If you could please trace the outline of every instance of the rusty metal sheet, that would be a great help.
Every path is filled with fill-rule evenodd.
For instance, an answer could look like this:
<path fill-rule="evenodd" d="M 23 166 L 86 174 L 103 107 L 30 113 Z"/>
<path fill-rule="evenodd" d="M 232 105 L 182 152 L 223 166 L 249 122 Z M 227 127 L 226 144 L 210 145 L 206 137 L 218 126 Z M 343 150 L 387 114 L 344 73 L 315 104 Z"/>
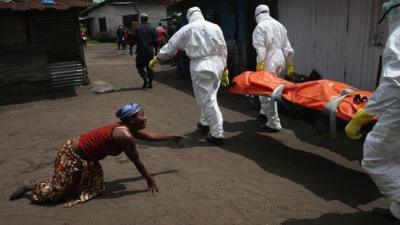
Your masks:
<path fill-rule="evenodd" d="M 71 61 L 67 62 L 55 63 L 49 64 L 48 69 L 50 74 L 51 86 L 55 88 L 59 87 L 74 86 L 80 85 L 84 84 L 84 65 L 79 61 Z"/>

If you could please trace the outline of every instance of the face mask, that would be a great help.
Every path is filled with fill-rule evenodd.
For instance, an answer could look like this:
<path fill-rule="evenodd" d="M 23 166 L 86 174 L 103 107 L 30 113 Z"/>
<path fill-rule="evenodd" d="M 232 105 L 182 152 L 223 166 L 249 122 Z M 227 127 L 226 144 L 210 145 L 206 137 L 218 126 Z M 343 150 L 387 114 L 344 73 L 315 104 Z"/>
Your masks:
<path fill-rule="evenodd" d="M 266 10 L 264 11 L 259 12 L 256 16 L 255 14 L 254 20 L 257 21 L 257 17 L 264 13 L 268 13 L 269 11 Z"/>
<path fill-rule="evenodd" d="M 260 5 L 256 7 L 254 17 L 254 18 L 257 23 L 259 22 L 257 20 L 259 16 L 261 16 L 261 14 L 268 14 L 269 16 L 269 7 L 266 5 Z"/>
<path fill-rule="evenodd" d="M 189 9 L 187 13 L 187 17 L 186 15 L 187 20 L 190 20 L 190 18 L 194 12 L 200 12 L 201 14 L 201 10 L 197 7 L 193 7 Z"/>

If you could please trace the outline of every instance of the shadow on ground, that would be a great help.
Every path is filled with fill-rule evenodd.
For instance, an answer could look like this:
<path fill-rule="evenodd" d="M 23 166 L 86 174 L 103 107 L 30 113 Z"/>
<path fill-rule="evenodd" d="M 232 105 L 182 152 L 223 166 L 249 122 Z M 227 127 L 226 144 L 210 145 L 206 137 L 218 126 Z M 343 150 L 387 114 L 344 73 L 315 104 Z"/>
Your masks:
<path fill-rule="evenodd" d="M 110 199 L 119 198 L 123 196 L 137 194 L 147 192 L 147 190 L 146 189 L 140 190 L 125 190 L 127 189 L 124 183 L 134 182 L 139 181 L 145 179 L 141 176 L 137 176 L 139 177 L 134 177 L 115 180 L 110 182 L 104 182 L 104 184 L 106 188 L 105 192 L 100 196 L 99 195 L 98 199 Z M 176 173 L 179 171 L 177 170 L 166 170 L 168 171 L 164 171 L 150 174 L 154 177 L 155 176 L 167 174 Z"/>
<path fill-rule="evenodd" d="M 221 148 L 234 153 L 239 154 L 256 162 L 260 167 L 269 172 L 288 179 L 305 187 L 309 190 L 327 201 L 337 200 L 353 207 L 368 203 L 380 198 L 381 195 L 375 185 L 367 174 L 347 168 L 319 155 L 286 146 L 284 142 L 279 141 L 269 134 L 263 133 L 258 127 L 262 124 L 255 119 L 232 123 L 228 121 L 224 121 L 224 127 L 226 131 L 239 133 L 236 135 L 225 139 L 225 143 Z M 305 141 L 314 145 L 323 146 L 331 145 L 331 150 L 353 160 L 361 160 L 362 142 L 351 142 L 345 139 L 342 132 L 338 132 L 338 138 L 335 140 L 329 140 L 329 134 L 322 135 L 311 126 L 305 122 L 282 117 L 283 125 L 286 129 L 292 130 L 296 136 Z M 252 116 L 258 115 L 256 111 L 250 109 L 244 97 L 230 94 L 227 90 L 221 89 L 219 96 L 219 101 L 221 106 Z M 186 93 L 192 95 L 191 84 L 189 80 L 176 82 L 173 71 L 167 71 L 157 74 L 157 81 L 161 82 Z M 190 139 L 189 147 L 198 146 L 211 146 L 203 138 L 204 135 L 195 130 L 192 133 L 186 134 Z"/>
<path fill-rule="evenodd" d="M 282 223 L 282 225 L 335 225 L 339 224 L 344 225 L 389 225 L 393 223 L 385 219 L 379 217 L 369 212 L 356 212 L 358 213 L 341 214 L 333 213 L 325 214 L 320 217 L 311 219 L 289 219 Z"/>
<path fill-rule="evenodd" d="M 52 100 L 64 98 L 76 97 L 77 95 L 74 87 L 65 87 L 67 88 L 63 88 L 53 89 L 48 92 L 44 93 L 40 93 L 32 95 L 27 95 L 11 96 L 13 97 L 8 96 L 4 97 L 5 96 L 0 96 L 0 106 L 5 105 L 13 104 L 17 104 L 31 102 L 43 100 Z"/>
<path fill-rule="evenodd" d="M 241 155 L 256 162 L 261 168 L 268 172 L 292 181 L 303 186 L 308 190 L 327 201 L 337 200 L 349 206 L 356 207 L 376 200 L 382 197 L 380 193 L 373 182 L 367 174 L 347 168 L 319 155 L 286 146 L 285 144 L 261 132 L 255 132 L 253 129 L 257 122 L 249 120 L 235 123 L 226 123 L 226 127 L 238 127 L 242 128 L 242 132 L 235 136 L 225 139 L 225 143 L 221 148 L 230 152 Z M 191 138 L 189 147 L 198 146 L 211 146 L 201 138 L 202 135 L 195 131 L 195 132 L 185 135 Z"/>

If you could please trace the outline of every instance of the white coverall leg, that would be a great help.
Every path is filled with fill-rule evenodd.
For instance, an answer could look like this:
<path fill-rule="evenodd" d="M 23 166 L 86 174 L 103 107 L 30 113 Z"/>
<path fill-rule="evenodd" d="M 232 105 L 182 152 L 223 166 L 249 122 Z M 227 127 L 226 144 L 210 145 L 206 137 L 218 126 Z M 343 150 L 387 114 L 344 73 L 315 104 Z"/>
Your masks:
<path fill-rule="evenodd" d="M 381 192 L 393 202 L 390 208 L 393 215 L 400 220 L 400 7 L 397 7 L 388 14 L 390 35 L 386 44 L 382 60 L 383 66 L 380 84 L 373 94 L 364 110 L 369 114 L 378 116 L 378 120 L 372 130 L 367 136 L 364 144 L 362 165 L 372 178 Z M 399 4 L 400 0 L 392 0 L 387 4 Z M 383 9 L 385 10 L 385 3 Z"/>
<path fill-rule="evenodd" d="M 282 128 L 281 125 L 278 112 L 277 102 L 273 100 L 270 96 L 263 95 L 259 95 L 259 97 L 261 105 L 260 113 L 264 115 L 268 118 L 268 120 L 266 124 L 267 126 L 273 129 L 279 130 Z M 265 61 L 265 64 L 264 71 L 272 72 L 278 76 L 282 76 L 283 75 L 286 62 L 284 57 L 282 51 L 274 51 L 275 54 L 276 55 L 268 58 L 274 58 L 274 62 L 269 61 Z"/>
<path fill-rule="evenodd" d="M 257 64 L 264 64 L 264 71 L 271 72 L 278 76 L 282 76 L 284 74 L 286 66 L 286 58 L 293 58 L 294 52 L 287 36 L 287 32 L 284 26 L 270 16 L 268 5 L 258 5 L 255 11 L 255 18 L 257 22 L 257 25 L 253 33 L 253 45 L 257 52 Z M 278 115 L 277 102 L 272 100 L 272 98 L 268 96 L 264 96 L 260 95 L 259 97 L 261 104 L 261 108 L 260 113 L 266 116 L 268 119 L 266 126 L 275 130 L 281 130 L 281 125 L 280 120 Z"/>
<path fill-rule="evenodd" d="M 213 60 L 210 56 L 208 59 L 191 60 L 190 66 L 190 70 L 193 89 L 196 100 L 200 107 L 201 111 L 200 121 L 202 125 L 206 125 L 210 127 L 210 133 L 213 137 L 220 138 L 224 138 L 223 125 L 223 121 L 222 114 L 218 105 L 217 100 L 217 93 L 220 86 L 220 75 L 224 68 L 224 64 L 216 65 L 216 62 L 221 61 L 217 58 Z M 210 60 L 212 61 L 212 65 L 210 65 Z M 203 69 L 207 67 L 207 70 Z M 216 71 L 211 71 L 214 69 Z"/>
<path fill-rule="evenodd" d="M 372 130 L 367 136 L 364 145 L 362 165 L 372 178 L 381 192 L 383 194 L 392 200 L 392 204 L 391 211 L 396 218 L 400 219 L 400 86 L 389 79 L 384 78 L 365 108 L 365 112 L 372 115 L 378 115 L 379 119 Z"/>

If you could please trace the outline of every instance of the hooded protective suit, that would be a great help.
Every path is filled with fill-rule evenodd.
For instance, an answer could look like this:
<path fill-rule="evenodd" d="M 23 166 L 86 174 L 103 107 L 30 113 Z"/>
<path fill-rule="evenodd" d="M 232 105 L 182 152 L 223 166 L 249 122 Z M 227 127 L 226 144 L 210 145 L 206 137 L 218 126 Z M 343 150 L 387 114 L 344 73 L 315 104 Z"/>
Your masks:
<path fill-rule="evenodd" d="M 201 112 L 200 123 L 205 126 L 209 126 L 211 135 L 216 138 L 223 138 L 224 134 L 223 129 L 223 118 L 217 102 L 217 94 L 220 84 L 222 72 L 226 66 L 227 56 L 227 48 L 223 33 L 219 26 L 213 23 L 206 21 L 198 7 L 193 7 L 188 10 L 187 14 L 188 24 L 184 26 L 174 34 L 166 45 L 159 50 L 158 58 L 165 60 L 173 57 L 179 49 L 185 50 L 186 54 L 190 59 L 190 71 L 194 94 L 197 101 L 201 108 Z"/>
<path fill-rule="evenodd" d="M 362 165 L 370 175 L 382 193 L 392 200 L 391 211 L 396 218 L 400 219 L 400 7 L 397 7 L 388 14 L 389 30 L 390 35 L 387 41 L 382 60 L 383 65 L 380 84 L 373 94 L 364 110 L 371 115 L 378 115 L 378 120 L 371 132 L 367 136 L 364 145 Z M 384 4 L 383 8 L 384 12 L 389 8 L 388 6 L 400 3 L 400 0 L 393 0 Z"/>
<path fill-rule="evenodd" d="M 253 33 L 253 45 L 257 52 L 257 64 L 264 64 L 264 71 L 272 72 L 278 76 L 281 76 L 285 72 L 286 62 L 288 58 L 293 58 L 294 52 L 290 44 L 285 27 L 276 20 L 271 17 L 269 13 L 269 7 L 266 5 L 259 5 L 255 11 L 255 17 L 257 25 Z M 268 119 L 267 126 L 275 130 L 280 130 L 281 126 L 277 110 L 277 103 L 267 96 L 260 96 L 261 108 L 260 113 L 267 116 Z"/>

